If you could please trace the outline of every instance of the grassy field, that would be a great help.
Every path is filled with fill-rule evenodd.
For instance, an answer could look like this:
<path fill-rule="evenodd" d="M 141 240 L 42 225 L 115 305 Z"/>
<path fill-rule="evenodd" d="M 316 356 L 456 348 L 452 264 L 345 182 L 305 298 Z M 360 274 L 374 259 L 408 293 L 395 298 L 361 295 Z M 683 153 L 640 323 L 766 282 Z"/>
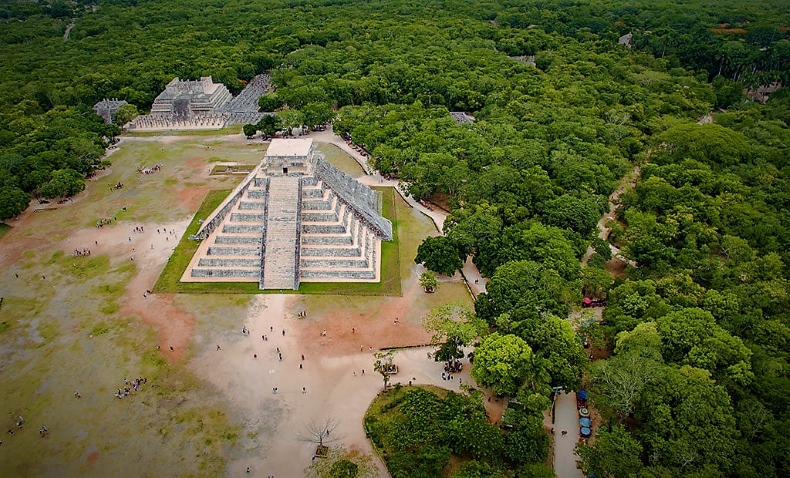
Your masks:
<path fill-rule="evenodd" d="M 11 231 L 11 226 L 8 225 L 4 223 L 0 222 L 0 240 L 10 229 Z"/>
<path fill-rule="evenodd" d="M 140 224 L 156 239 L 156 227 L 185 229 L 195 217 L 206 216 L 241 179 L 238 175 L 208 175 L 208 168 L 216 162 L 257 163 L 268 145 L 206 136 L 198 138 L 127 138 L 110 157 L 112 165 L 87 184 L 86 192 L 69 202 L 35 214 L 30 210 L 0 237 L 0 288 L 4 301 L 0 315 L 0 386 L 5 429 L 13 428 L 14 435 L 4 434 L 0 454 L 3 476 L 218 476 L 230 474 L 228 462 L 265 454 L 271 430 L 256 421 L 261 410 L 248 414 L 238 402 L 238 390 L 228 388 L 225 378 L 210 382 L 214 344 L 222 343 L 223 354 L 230 353 L 235 341 L 244 346 L 237 329 L 266 297 L 239 292 L 237 285 L 222 293 L 158 294 L 152 299 L 129 291 L 179 279 L 181 272 L 157 275 L 168 256 L 171 263 L 192 258 L 179 248 L 198 245 L 185 239 L 171 256 L 172 243 L 154 250 L 144 237 L 131 232 Z M 302 284 L 319 290 L 293 299 L 293 308 L 310 309 L 310 318 L 298 324 L 307 328 L 313 320 L 357 320 L 365 329 L 391 331 L 391 315 L 398 314 L 404 323 L 420 324 L 420 317 L 432 307 L 460 298 L 471 304 L 462 282 L 442 283 L 435 294 L 423 294 L 414 278 L 419 275 L 413 258 L 421 239 L 435 232 L 429 219 L 412 209 L 391 189 L 385 190 L 384 213 L 393 220 L 398 240 L 384 245 L 385 284 L 352 284 L 356 287 L 377 287 L 391 295 L 352 296 L 367 293 L 332 290 L 333 284 Z M 162 336 L 177 328 L 185 337 L 182 360 L 168 360 Z M 127 379 L 143 376 L 148 384 L 122 400 L 113 395 Z M 148 175 L 138 174 L 137 167 L 162 164 L 162 171 Z M 71 250 L 88 246 L 95 249 L 91 256 L 72 257 Z M 359 168 L 351 158 L 338 156 L 347 172 Z M 43 438 L 36 431 L 43 424 L 50 429 L 49 437 Z M 22 415 L 28 424 L 17 430 L 13 421 Z M 100 230 L 94 226 L 99 219 L 114 219 Z M 184 238 L 196 229 L 194 221 L 189 230 L 179 232 Z M 108 187 L 118 182 L 126 184 L 118 190 Z M 163 322 L 151 322 L 159 313 Z M 245 348 L 239 355 L 251 359 Z M 146 263 L 145 256 L 160 258 Z M 129 261 L 135 252 L 139 260 Z M 257 284 L 248 284 L 258 293 Z"/>
<path fill-rule="evenodd" d="M 209 192 L 167 263 L 153 290 L 160 293 L 219 293 L 242 294 L 273 293 L 320 294 L 341 295 L 401 295 L 401 275 L 398 224 L 398 208 L 409 208 L 391 188 L 375 188 L 383 195 L 383 215 L 393 222 L 393 241 L 382 242 L 382 251 L 381 282 L 375 283 L 336 282 L 332 283 L 318 282 L 302 282 L 298 291 L 260 290 L 258 283 L 244 282 L 179 282 L 200 243 L 188 239 L 189 235 L 196 233 L 199 228 L 199 220 L 209 215 L 222 201 L 230 191 L 224 190 Z"/>
<path fill-rule="evenodd" d="M 345 173 L 354 178 L 362 177 L 365 173 L 365 172 L 356 160 L 347 154 L 334 144 L 320 143 L 316 145 L 316 149 L 319 153 L 323 154 L 326 160 Z"/>
<path fill-rule="evenodd" d="M 156 131 L 132 131 L 124 133 L 124 136 L 133 137 L 146 137 L 169 136 L 212 136 L 234 134 L 240 134 L 242 131 L 242 125 L 235 125 L 220 129 L 196 130 L 178 130 Z"/>

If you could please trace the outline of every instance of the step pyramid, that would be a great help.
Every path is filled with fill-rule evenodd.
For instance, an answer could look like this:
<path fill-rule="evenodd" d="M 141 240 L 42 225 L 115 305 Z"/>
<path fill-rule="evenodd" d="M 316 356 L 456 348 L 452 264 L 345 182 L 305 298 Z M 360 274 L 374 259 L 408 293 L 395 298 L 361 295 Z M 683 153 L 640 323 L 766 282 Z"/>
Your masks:
<path fill-rule="evenodd" d="M 198 232 L 189 239 L 202 241 L 181 280 L 185 282 L 223 281 L 228 282 L 258 282 L 260 289 L 298 289 L 300 282 L 329 282 L 352 281 L 376 282 L 380 280 L 381 240 L 392 240 L 392 224 L 379 213 L 379 198 L 377 194 L 330 164 L 314 151 L 311 139 L 274 139 L 261 162 L 202 224 Z"/>

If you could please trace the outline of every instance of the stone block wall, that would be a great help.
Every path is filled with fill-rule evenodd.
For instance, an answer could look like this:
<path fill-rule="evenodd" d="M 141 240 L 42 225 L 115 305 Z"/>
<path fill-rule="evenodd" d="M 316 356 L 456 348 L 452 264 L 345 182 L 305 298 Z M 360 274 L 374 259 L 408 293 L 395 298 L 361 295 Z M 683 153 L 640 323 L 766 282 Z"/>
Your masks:
<path fill-rule="evenodd" d="M 301 270 L 301 277 L 304 279 L 337 279 L 341 278 L 346 279 L 360 279 L 371 280 L 376 278 L 376 272 L 372 270 L 348 270 L 330 271 L 309 269 Z"/>
<path fill-rule="evenodd" d="M 264 226 L 257 224 L 225 224 L 223 227 L 222 232 L 226 234 L 241 233 L 262 233 L 264 229 Z"/>
<path fill-rule="evenodd" d="M 304 235 L 302 238 L 303 247 L 322 245 L 349 245 L 353 244 L 352 236 L 346 235 Z"/>
<path fill-rule="evenodd" d="M 339 197 L 343 202 L 352 207 L 359 215 L 361 220 L 365 222 L 378 234 L 386 240 L 392 240 L 392 223 L 378 213 L 378 198 L 376 193 L 344 173 L 321 158 L 315 158 L 314 173 L 317 178 L 328 185 Z"/>
<path fill-rule="evenodd" d="M 249 222 L 262 223 L 264 218 L 263 217 L 263 213 L 231 213 L 230 218 L 230 222 Z"/>
<path fill-rule="evenodd" d="M 262 240 L 261 236 L 236 236 L 218 235 L 215 239 L 215 244 L 246 244 L 257 245 L 261 244 Z"/>
<path fill-rule="evenodd" d="M 198 267 L 218 267 L 222 268 L 245 267 L 257 267 L 260 261 L 257 257 L 253 258 L 230 258 L 225 257 L 221 258 L 201 258 L 198 262 Z"/>
<path fill-rule="evenodd" d="M 258 257 L 260 254 L 260 249 L 256 247 L 222 247 L 212 246 L 207 249 L 207 255 L 232 256 L 254 256 Z"/>
<path fill-rule="evenodd" d="M 229 278 L 257 278 L 261 275 L 259 270 L 245 269 L 202 269 L 194 268 L 191 272 L 191 277 L 200 277 L 204 278 L 206 277 Z"/>
<path fill-rule="evenodd" d="M 265 203 L 264 201 L 240 201 L 238 208 L 240 210 L 248 210 L 263 211 Z"/>

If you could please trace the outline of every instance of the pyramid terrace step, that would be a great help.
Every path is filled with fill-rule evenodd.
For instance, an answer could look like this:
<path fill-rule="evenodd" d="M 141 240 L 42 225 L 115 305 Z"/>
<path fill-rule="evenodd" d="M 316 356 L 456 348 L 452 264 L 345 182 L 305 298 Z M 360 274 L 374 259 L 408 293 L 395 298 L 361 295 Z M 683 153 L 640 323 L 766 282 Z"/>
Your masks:
<path fill-rule="evenodd" d="M 259 267 L 261 261 L 257 258 L 214 258 L 202 257 L 198 263 L 198 267 L 218 267 L 223 268 L 246 267 L 254 268 L 255 267 Z"/>
<path fill-rule="evenodd" d="M 231 213 L 229 218 L 230 222 L 239 223 L 263 223 L 264 219 L 264 213 L 242 213 Z"/>
<path fill-rule="evenodd" d="M 265 208 L 265 201 L 257 201 L 241 200 L 238 204 L 238 210 L 244 210 L 244 211 L 248 210 L 263 211 Z"/>
<path fill-rule="evenodd" d="M 257 233 L 262 234 L 264 229 L 263 224 L 229 224 L 227 223 L 223 225 L 222 232 L 224 234 L 247 233 Z"/>
<path fill-rule="evenodd" d="M 258 267 L 253 269 L 240 269 L 236 268 L 232 269 L 217 269 L 193 268 L 190 275 L 193 277 L 200 278 L 214 277 L 219 278 L 260 279 L 260 268 Z"/>
<path fill-rule="evenodd" d="M 243 244 L 260 245 L 262 242 L 262 236 L 259 234 L 255 235 L 217 235 L 215 239 L 214 244 Z"/>
<path fill-rule="evenodd" d="M 334 269 L 367 269 L 371 263 L 368 260 L 363 258 L 359 259 L 349 259 L 335 258 L 337 257 L 315 259 L 303 257 L 300 262 L 300 270 L 309 269 L 329 268 Z"/>
<path fill-rule="evenodd" d="M 266 197 L 266 191 L 263 189 L 248 189 L 245 194 L 245 198 L 252 199 L 265 199 Z"/>
<path fill-rule="evenodd" d="M 222 247 L 212 246 L 207 249 L 207 255 L 212 256 L 255 256 L 260 257 L 261 251 L 259 247 Z"/>
<path fill-rule="evenodd" d="M 343 279 L 372 280 L 376 278 L 376 271 L 367 269 L 361 270 L 338 270 L 334 271 L 315 269 L 305 269 L 300 271 L 300 274 L 303 279 L 325 279 L 329 280 L 334 279 Z"/>

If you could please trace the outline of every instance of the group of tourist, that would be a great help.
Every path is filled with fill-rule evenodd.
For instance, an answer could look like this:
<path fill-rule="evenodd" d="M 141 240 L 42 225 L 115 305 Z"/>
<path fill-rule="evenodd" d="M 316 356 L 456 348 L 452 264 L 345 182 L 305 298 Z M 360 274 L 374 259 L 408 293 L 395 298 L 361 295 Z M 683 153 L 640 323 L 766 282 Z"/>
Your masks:
<path fill-rule="evenodd" d="M 464 365 L 458 359 L 454 359 L 445 363 L 444 367 L 444 371 L 450 373 L 457 373 L 461 371 Z"/>
<path fill-rule="evenodd" d="M 162 165 L 158 164 L 157 164 L 152 167 L 141 167 L 137 169 L 137 172 L 141 174 L 152 174 L 156 172 L 158 172 L 162 169 Z"/>
<path fill-rule="evenodd" d="M 120 387 L 114 395 L 119 399 L 129 396 L 132 391 L 138 392 L 140 386 L 147 383 L 147 378 L 139 377 L 130 381 L 126 378 L 124 378 L 124 386 L 123 391 Z"/>
<path fill-rule="evenodd" d="M 83 256 L 89 256 L 91 253 L 90 249 L 86 248 L 81 249 L 83 250 L 77 249 L 75 249 L 73 255 L 74 257 Z"/>
<path fill-rule="evenodd" d="M 96 224 L 96 228 L 102 228 L 104 225 L 109 224 L 116 220 L 116 216 L 112 218 L 106 218 L 99 220 Z"/>
<path fill-rule="evenodd" d="M 25 423 L 24 418 L 20 415 L 14 423 L 18 430 L 22 430 Z M 45 437 L 48 433 L 48 429 L 46 425 L 42 425 L 39 430 L 40 437 Z M 8 434 L 13 436 L 15 434 L 13 426 L 6 430 Z M 3 446 L 3 441 L 0 441 L 0 446 Z"/>

